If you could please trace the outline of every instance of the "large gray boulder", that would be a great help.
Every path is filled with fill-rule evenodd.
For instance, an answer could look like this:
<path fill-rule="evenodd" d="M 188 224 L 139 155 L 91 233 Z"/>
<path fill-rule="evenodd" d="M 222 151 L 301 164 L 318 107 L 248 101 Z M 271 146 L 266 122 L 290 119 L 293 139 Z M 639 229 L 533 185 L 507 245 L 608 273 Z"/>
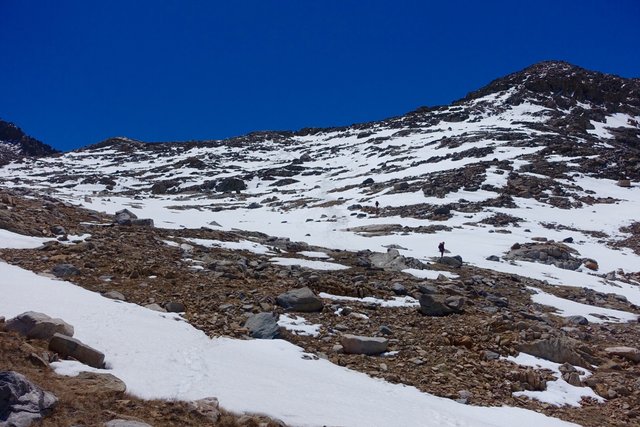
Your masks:
<path fill-rule="evenodd" d="M 446 265 L 450 267 L 456 268 L 460 268 L 462 266 L 463 262 L 461 256 L 457 255 L 452 257 L 446 256 L 444 256 L 438 259 L 438 263 Z"/>
<path fill-rule="evenodd" d="M 234 177 L 223 178 L 216 186 L 216 190 L 220 192 L 238 192 L 246 189 L 247 187 L 246 183 L 242 179 Z"/>
<path fill-rule="evenodd" d="M 119 225 L 131 225 L 133 220 L 137 219 L 137 215 L 127 209 L 123 209 L 121 210 L 116 212 L 115 215 L 114 222 Z"/>
<path fill-rule="evenodd" d="M 278 337 L 278 325 L 275 317 L 272 313 L 264 312 L 253 315 L 247 319 L 244 326 L 248 329 L 251 337 L 259 339 L 272 339 Z"/>
<path fill-rule="evenodd" d="M 576 366 L 580 366 L 588 369 L 592 369 L 592 364 L 599 364 L 600 361 L 592 355 L 588 349 L 580 345 L 578 341 L 563 337 L 554 337 L 556 338 L 542 339 L 520 344 L 518 350 L 525 353 L 561 364 L 566 363 Z"/>
<path fill-rule="evenodd" d="M 376 268 L 379 268 L 390 271 L 400 271 L 411 268 L 422 269 L 424 268 L 424 264 L 416 259 L 404 256 L 399 253 L 398 249 L 391 248 L 385 253 L 374 253 L 370 255 L 369 259 L 372 266 Z"/>
<path fill-rule="evenodd" d="M 341 344 L 345 353 L 354 354 L 358 354 L 373 355 L 385 352 L 388 348 L 388 340 L 380 337 L 369 337 L 346 334 L 341 337 Z"/>
<path fill-rule="evenodd" d="M 105 355 L 101 352 L 87 345 L 76 339 L 60 334 L 56 333 L 50 340 L 48 348 L 63 357 L 72 357 L 80 362 L 95 368 L 103 368 Z"/>
<path fill-rule="evenodd" d="M 323 307 L 323 303 L 321 299 L 315 295 L 311 289 L 307 287 L 291 290 L 282 294 L 277 297 L 276 301 L 278 305 L 290 311 L 301 312 L 317 312 L 321 311 Z"/>
<path fill-rule="evenodd" d="M 22 374 L 12 371 L 0 371 L 0 426 L 7 427 L 26 427 L 48 415 L 58 402 L 57 398 L 51 393 L 45 391 L 30 381 Z"/>
<path fill-rule="evenodd" d="M 419 296 L 420 312 L 425 315 L 437 317 L 446 316 L 455 313 L 461 312 L 464 301 L 464 297 L 454 296 L 449 296 L 438 294 L 423 294 Z"/>
<path fill-rule="evenodd" d="M 18 315 L 14 318 L 8 320 L 5 325 L 5 329 L 9 331 L 15 331 L 29 338 L 38 339 L 43 339 L 47 340 L 57 333 L 71 337 L 73 336 L 74 330 L 73 326 L 58 318 L 52 318 L 46 314 L 30 311 Z"/>

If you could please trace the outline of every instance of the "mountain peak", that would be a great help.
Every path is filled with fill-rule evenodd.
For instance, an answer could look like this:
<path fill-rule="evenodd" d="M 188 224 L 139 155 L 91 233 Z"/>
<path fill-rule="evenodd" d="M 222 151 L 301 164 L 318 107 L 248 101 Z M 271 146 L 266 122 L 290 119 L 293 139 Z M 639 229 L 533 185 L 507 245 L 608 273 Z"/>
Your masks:
<path fill-rule="evenodd" d="M 18 126 L 13 123 L 5 121 L 0 119 L 0 164 L 7 163 L 13 160 L 26 156 L 44 156 L 58 153 L 58 151 L 46 144 L 25 134 Z"/>
<path fill-rule="evenodd" d="M 512 90 L 517 100 L 527 100 L 537 103 L 553 101 L 567 106 L 567 101 L 585 103 L 598 107 L 602 107 L 611 112 L 618 112 L 619 105 L 624 103 L 625 113 L 640 114 L 640 79 L 634 78 L 625 78 L 610 74 L 588 70 L 564 61 L 544 61 L 532 65 L 522 70 L 497 79 L 480 89 L 470 93 L 464 98 L 460 102 L 476 99 L 495 93 Z"/>

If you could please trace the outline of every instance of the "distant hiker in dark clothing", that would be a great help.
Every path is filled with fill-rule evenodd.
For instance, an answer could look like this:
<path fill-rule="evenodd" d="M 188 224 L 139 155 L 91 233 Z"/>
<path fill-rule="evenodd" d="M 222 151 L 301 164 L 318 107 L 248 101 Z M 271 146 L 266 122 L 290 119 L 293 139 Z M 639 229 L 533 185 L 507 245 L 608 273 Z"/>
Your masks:
<path fill-rule="evenodd" d="M 438 246 L 438 250 L 439 250 L 441 254 L 441 258 L 443 257 L 445 250 L 445 244 L 444 242 L 440 242 L 440 244 Z"/>
<path fill-rule="evenodd" d="M 375 209 L 376 215 L 379 215 L 379 203 L 377 200 L 375 203 Z"/>

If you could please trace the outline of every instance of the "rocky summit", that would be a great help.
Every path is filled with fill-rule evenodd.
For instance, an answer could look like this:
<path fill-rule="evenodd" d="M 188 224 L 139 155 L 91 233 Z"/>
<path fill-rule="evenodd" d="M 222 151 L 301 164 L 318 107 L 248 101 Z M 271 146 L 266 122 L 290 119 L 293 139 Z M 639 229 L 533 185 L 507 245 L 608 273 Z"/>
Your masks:
<path fill-rule="evenodd" d="M 209 336 L 266 343 L 281 339 L 299 346 L 304 360 L 324 360 L 394 384 L 405 384 L 464 405 L 519 407 L 588 427 L 640 425 L 640 221 L 640 81 L 594 72 L 563 62 L 543 62 L 494 81 L 449 106 L 423 107 L 399 117 L 345 127 L 259 132 L 225 140 L 148 143 L 119 137 L 56 156 L 44 149 L 7 157 L 0 172 L 0 231 L 42 239 L 39 246 L 4 245 L 0 257 L 5 263 L 72 283 L 110 299 L 113 304 L 136 304 L 188 323 Z M 53 359 L 79 359 L 55 342 L 38 362 L 46 370 Z M 95 348 L 99 358 L 88 364 L 108 370 L 121 349 Z M 82 325 L 73 324 L 74 338 L 56 333 L 55 340 L 75 343 L 84 339 Z M 11 125 L 2 125 L 17 136 L 0 137 L 15 155 L 15 141 L 26 138 Z M 194 400 L 181 393 L 190 376 L 175 387 L 178 400 Z M 262 425 L 284 425 L 287 420 L 261 419 Z M 66 324 L 57 311 L 40 315 Z M 279 413 L 265 408 L 253 411 L 279 418 Z M 3 328 L 2 334 L 16 338 L 17 328 Z M 21 314 L 0 312 L 8 320 Z M 107 340 L 88 340 L 98 347 Z M 201 365 L 190 359 L 191 370 Z M 63 401 L 52 412 L 64 410 Z"/>

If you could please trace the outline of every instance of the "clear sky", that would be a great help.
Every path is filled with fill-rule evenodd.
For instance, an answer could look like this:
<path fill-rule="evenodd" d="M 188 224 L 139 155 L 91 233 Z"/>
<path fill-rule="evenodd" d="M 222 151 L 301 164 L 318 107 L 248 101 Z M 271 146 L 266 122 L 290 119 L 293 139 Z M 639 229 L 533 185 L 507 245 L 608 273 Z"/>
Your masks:
<path fill-rule="evenodd" d="M 20 125 L 25 132 L 57 148 L 67 150 L 97 142 L 112 136 L 125 136 L 146 141 L 163 141 L 224 138 L 257 130 L 343 125 L 399 115 L 423 105 L 447 104 L 501 76 L 546 59 L 565 60 L 582 67 L 629 77 L 640 77 L 640 0 L 466 1 L 285 0 L 275 1 L 118 0 L 38 1 L 0 0 L 0 118 Z"/>

